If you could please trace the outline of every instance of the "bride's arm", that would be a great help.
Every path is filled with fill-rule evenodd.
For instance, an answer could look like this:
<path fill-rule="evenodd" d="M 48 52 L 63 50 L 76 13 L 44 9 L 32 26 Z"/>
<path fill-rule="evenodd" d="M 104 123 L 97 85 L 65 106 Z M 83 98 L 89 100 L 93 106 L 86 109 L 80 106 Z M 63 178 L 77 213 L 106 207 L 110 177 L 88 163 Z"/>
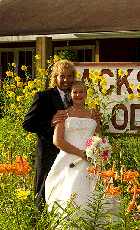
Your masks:
<path fill-rule="evenodd" d="M 97 124 L 96 128 L 95 133 L 100 134 L 101 134 L 100 127 L 100 119 L 99 118 L 101 117 L 98 111 L 95 111 L 93 108 L 92 112 L 92 116 L 93 120 L 95 120 Z"/>
<path fill-rule="evenodd" d="M 95 131 L 95 133 L 100 134 L 101 134 L 100 127 L 100 120 L 96 120 L 97 125 Z"/>
<path fill-rule="evenodd" d="M 64 139 L 64 130 L 65 130 L 64 126 L 64 122 L 63 122 L 56 124 L 54 131 L 53 140 L 53 144 L 58 148 L 61 150 L 62 150 L 70 154 L 73 154 L 78 156 L 86 160 L 85 156 L 83 154 L 83 150 L 81 150 L 78 148 L 72 145 L 66 141 Z"/>

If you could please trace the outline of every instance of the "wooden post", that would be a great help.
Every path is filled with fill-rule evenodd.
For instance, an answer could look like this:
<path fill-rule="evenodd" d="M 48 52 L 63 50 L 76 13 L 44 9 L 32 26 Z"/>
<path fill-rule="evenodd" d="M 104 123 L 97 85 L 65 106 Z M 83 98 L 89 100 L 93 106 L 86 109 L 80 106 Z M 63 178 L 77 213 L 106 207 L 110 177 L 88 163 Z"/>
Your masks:
<path fill-rule="evenodd" d="M 99 62 L 99 40 L 96 40 L 95 49 L 95 62 Z"/>
<path fill-rule="evenodd" d="M 42 69 L 46 69 L 46 63 L 48 59 L 50 59 L 51 54 L 52 56 L 52 38 L 50 37 L 37 37 L 36 40 L 36 55 L 40 55 L 41 57 L 40 64 L 40 68 Z"/>

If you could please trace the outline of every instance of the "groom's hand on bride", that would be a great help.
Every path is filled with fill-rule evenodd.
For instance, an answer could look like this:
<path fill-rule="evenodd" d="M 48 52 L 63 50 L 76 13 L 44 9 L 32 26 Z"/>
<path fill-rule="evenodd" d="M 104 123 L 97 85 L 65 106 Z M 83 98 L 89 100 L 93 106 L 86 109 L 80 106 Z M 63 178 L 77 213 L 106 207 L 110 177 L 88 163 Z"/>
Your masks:
<path fill-rule="evenodd" d="M 53 127 L 58 123 L 62 122 L 63 121 L 67 118 L 67 115 L 65 111 L 63 110 L 58 110 L 56 114 L 54 115 L 52 120 L 51 121 L 51 127 Z"/>

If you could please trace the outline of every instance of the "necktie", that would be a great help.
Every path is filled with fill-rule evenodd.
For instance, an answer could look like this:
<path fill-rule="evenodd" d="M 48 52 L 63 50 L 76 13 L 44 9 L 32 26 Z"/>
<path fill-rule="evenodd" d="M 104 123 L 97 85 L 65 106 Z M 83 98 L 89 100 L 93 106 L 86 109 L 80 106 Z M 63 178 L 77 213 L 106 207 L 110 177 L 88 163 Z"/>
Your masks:
<path fill-rule="evenodd" d="M 68 93 L 65 93 L 64 96 L 64 104 L 65 108 L 69 108 L 70 106 L 69 96 Z"/>

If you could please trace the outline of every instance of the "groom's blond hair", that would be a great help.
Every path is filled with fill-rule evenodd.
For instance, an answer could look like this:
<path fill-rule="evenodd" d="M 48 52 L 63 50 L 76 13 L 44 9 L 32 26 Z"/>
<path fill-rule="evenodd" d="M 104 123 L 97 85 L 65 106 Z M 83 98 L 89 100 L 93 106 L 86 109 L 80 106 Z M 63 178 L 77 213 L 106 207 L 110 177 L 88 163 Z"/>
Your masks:
<path fill-rule="evenodd" d="M 61 60 L 57 61 L 53 66 L 52 69 L 51 78 L 51 82 L 50 84 L 51 88 L 57 87 L 57 76 L 62 72 L 60 71 L 64 71 L 64 69 L 68 69 L 72 71 L 73 77 L 73 81 L 75 81 L 77 72 L 75 66 L 73 62 L 66 60 Z"/>

